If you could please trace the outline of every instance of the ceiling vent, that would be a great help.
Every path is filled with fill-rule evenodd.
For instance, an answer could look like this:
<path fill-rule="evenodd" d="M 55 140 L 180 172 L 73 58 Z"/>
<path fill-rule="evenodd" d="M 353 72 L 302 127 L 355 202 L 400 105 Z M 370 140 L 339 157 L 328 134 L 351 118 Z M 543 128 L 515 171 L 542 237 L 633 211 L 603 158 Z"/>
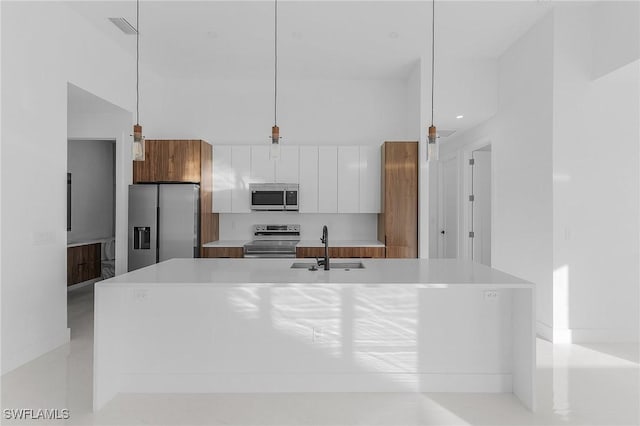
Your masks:
<path fill-rule="evenodd" d="M 108 18 L 110 21 L 124 33 L 128 35 L 133 35 L 137 34 L 137 31 L 135 27 L 124 18 L 120 17 L 118 18 Z"/>
<path fill-rule="evenodd" d="M 438 130 L 437 133 L 438 137 L 441 138 L 445 138 L 455 133 L 455 130 Z"/>

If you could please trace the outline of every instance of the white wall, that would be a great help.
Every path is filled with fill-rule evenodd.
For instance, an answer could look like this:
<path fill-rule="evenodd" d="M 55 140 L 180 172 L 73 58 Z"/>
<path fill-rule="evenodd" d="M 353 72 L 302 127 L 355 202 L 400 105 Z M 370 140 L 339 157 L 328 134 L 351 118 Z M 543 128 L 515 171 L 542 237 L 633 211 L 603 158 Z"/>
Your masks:
<path fill-rule="evenodd" d="M 134 102 L 134 60 L 64 4 L 57 2 L 2 2 L 2 232 L 2 373 L 6 372 L 68 341 L 66 302 L 66 249 L 67 83 L 71 82 L 115 104 L 130 108 Z"/>
<path fill-rule="evenodd" d="M 615 1 L 607 0 L 596 2 L 590 19 L 590 26 L 593 32 L 592 78 L 597 78 L 640 59 L 640 1 Z"/>
<path fill-rule="evenodd" d="M 84 241 L 115 236 L 115 141 L 95 140 L 68 140 L 68 158 L 67 169 L 72 178 L 71 193 L 71 229 L 67 234 L 68 242 Z"/>
<path fill-rule="evenodd" d="M 460 155 L 469 146 L 483 141 L 492 143 L 492 167 L 493 175 L 492 200 L 492 265 L 496 268 L 534 282 L 537 286 L 537 319 L 548 326 L 552 326 L 552 175 L 551 158 L 553 114 L 553 15 L 547 15 L 509 48 L 499 60 L 499 77 L 498 110 L 495 117 L 464 133 L 452 136 L 441 145 L 441 155 L 451 155 L 457 151 Z M 461 238 L 467 234 L 463 228 Z M 468 194 L 462 194 L 462 202 Z"/>
<path fill-rule="evenodd" d="M 406 84 L 400 80 L 377 81 L 315 80 L 311 81 L 293 80 L 281 80 L 278 85 L 278 118 L 283 144 L 380 144 L 386 140 L 403 140 L 406 136 Z M 273 123 L 273 81 L 267 80 L 224 81 L 220 80 L 168 80 L 163 89 L 147 94 L 145 103 L 154 107 L 143 108 L 147 138 L 202 138 L 213 144 L 246 144 L 267 143 Z"/>
<path fill-rule="evenodd" d="M 554 134 L 553 155 L 554 197 L 554 340 L 567 342 L 612 341 L 637 341 L 639 333 L 640 291 L 640 274 L 638 269 L 640 226 L 638 219 L 640 215 L 640 176 L 638 166 L 640 131 L 640 61 L 610 70 L 607 74 L 592 80 L 592 59 L 599 56 L 602 45 L 610 40 L 611 34 L 603 36 L 601 31 L 591 25 L 594 19 L 621 13 L 621 5 L 614 3 L 608 6 L 557 8 L 555 14 Z M 627 13 L 632 13 L 635 6 L 628 2 Z M 627 35 L 631 44 L 634 32 L 630 30 Z M 603 70 L 595 65 L 596 75 Z"/>

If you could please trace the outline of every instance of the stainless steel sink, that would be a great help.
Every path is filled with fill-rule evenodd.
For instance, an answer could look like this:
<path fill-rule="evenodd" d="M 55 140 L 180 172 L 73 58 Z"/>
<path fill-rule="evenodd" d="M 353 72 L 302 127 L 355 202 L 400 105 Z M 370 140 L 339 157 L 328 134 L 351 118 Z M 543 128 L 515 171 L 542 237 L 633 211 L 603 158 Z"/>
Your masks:
<path fill-rule="evenodd" d="M 330 262 L 330 269 L 341 269 L 345 270 L 356 269 L 364 269 L 365 267 L 362 262 Z M 315 262 L 311 263 L 307 262 L 297 262 L 292 264 L 291 269 L 315 269 L 322 270 L 324 267 L 318 267 Z"/>

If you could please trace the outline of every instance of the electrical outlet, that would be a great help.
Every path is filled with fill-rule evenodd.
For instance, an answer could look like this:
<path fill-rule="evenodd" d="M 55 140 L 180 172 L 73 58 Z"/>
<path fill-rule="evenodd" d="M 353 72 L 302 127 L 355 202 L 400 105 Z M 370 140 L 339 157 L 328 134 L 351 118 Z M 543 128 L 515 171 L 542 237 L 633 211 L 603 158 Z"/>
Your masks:
<path fill-rule="evenodd" d="M 499 298 L 500 294 L 498 290 L 485 290 L 483 295 L 485 301 L 497 301 Z"/>
<path fill-rule="evenodd" d="M 135 289 L 134 292 L 134 300 L 137 302 L 143 302 L 147 300 L 148 296 L 148 291 L 145 289 Z"/>

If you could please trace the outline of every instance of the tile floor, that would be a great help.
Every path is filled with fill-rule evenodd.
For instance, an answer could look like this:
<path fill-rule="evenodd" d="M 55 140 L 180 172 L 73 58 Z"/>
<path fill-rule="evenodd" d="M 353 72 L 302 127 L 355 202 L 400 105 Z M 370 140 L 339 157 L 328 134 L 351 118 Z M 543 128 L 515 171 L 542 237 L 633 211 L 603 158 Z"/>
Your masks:
<path fill-rule="evenodd" d="M 530 413 L 511 394 L 454 394 L 440 393 L 418 394 L 225 394 L 203 395 L 119 395 L 98 413 L 91 410 L 92 395 L 93 285 L 69 293 L 68 306 L 71 342 L 9 373 L 2 377 L 2 408 L 68 408 L 71 416 L 68 420 L 9 421 L 1 417 L 1 424 L 24 424 L 47 425 L 51 424 L 90 425 L 566 425 L 640 425 L 640 369 L 638 345 L 607 344 L 591 345 L 554 345 L 538 339 L 538 362 L 537 381 L 538 411 Z"/>

